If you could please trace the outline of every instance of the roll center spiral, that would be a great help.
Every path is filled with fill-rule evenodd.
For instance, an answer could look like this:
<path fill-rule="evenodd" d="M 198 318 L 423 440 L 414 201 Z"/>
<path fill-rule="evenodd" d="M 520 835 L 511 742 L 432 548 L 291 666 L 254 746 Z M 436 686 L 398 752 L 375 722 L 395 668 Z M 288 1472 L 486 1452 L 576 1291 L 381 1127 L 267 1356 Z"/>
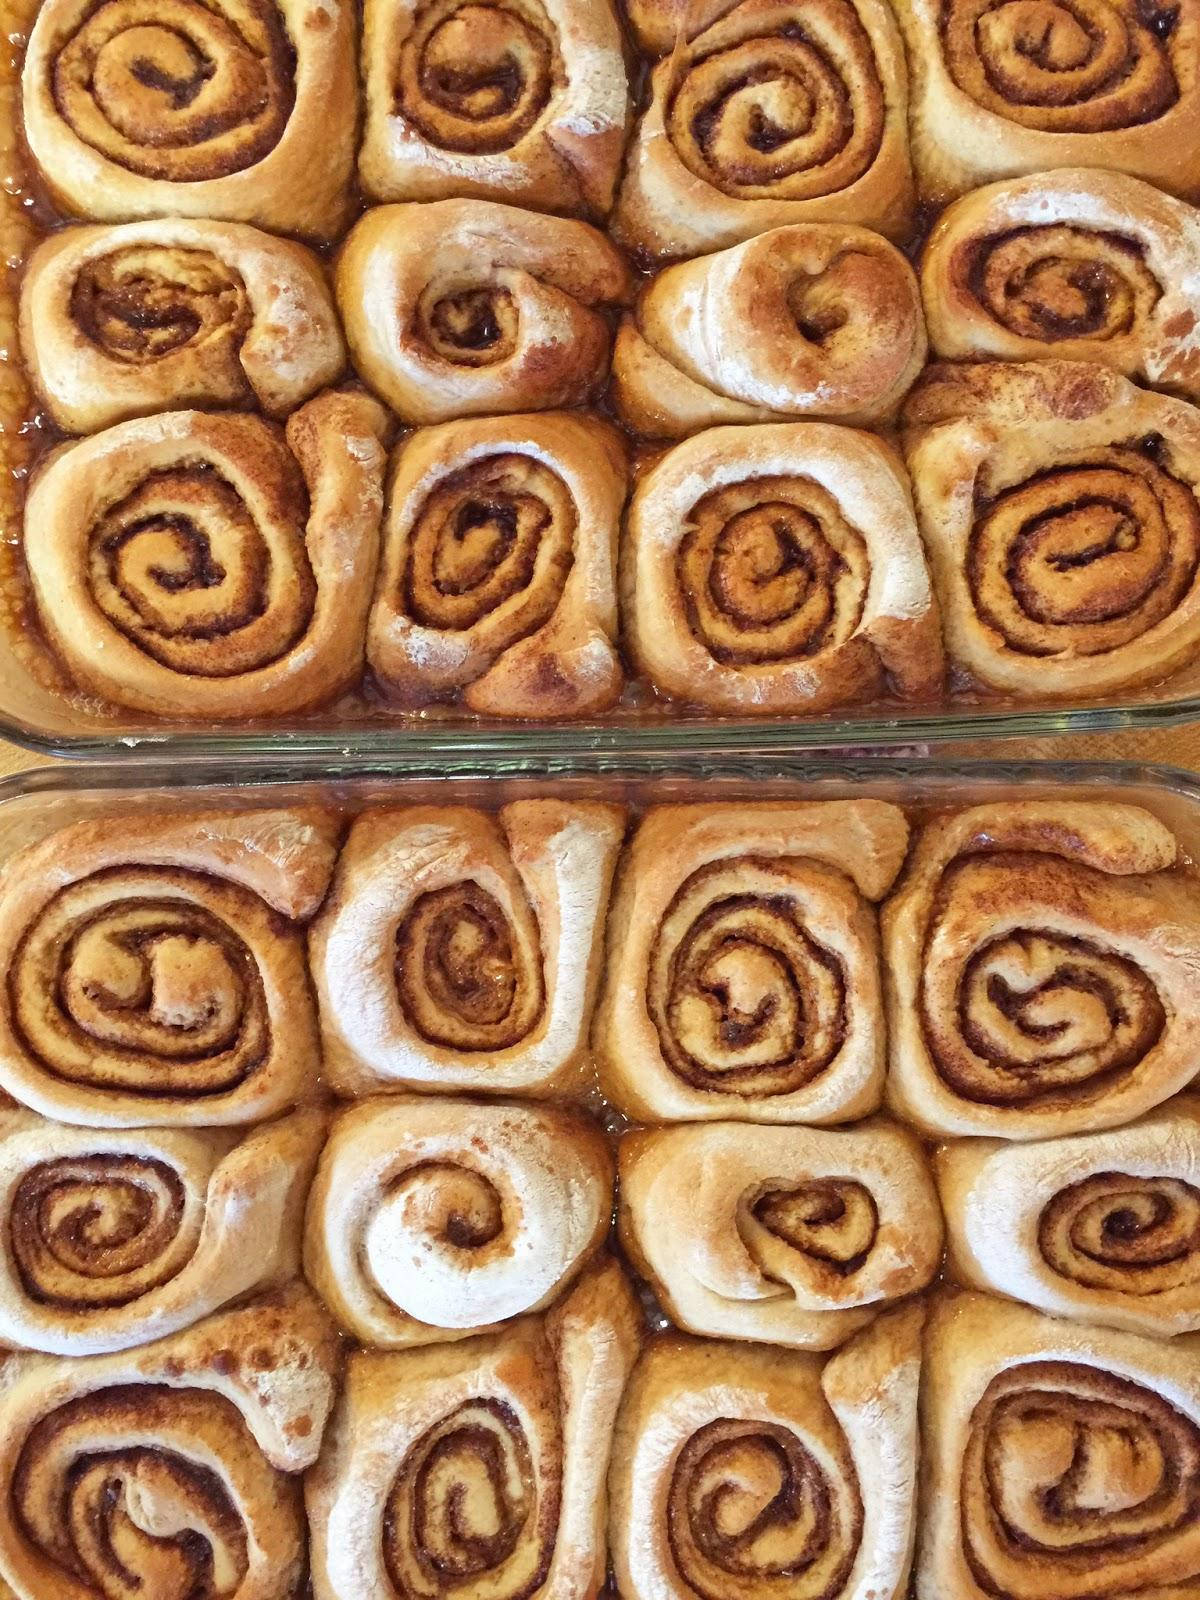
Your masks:
<path fill-rule="evenodd" d="M 1012 333 L 1044 343 L 1075 339 L 1110 340 L 1127 334 L 1151 315 L 1162 294 L 1162 285 L 1147 266 L 1139 243 L 1109 232 L 1068 225 L 1049 225 L 1015 229 L 983 241 L 975 254 L 968 276 L 973 295 L 990 316 Z"/>
<path fill-rule="evenodd" d="M 790 1247 L 827 1264 L 840 1275 L 849 1276 L 861 1266 L 872 1249 L 878 1229 L 878 1211 L 869 1189 L 850 1178 L 811 1181 L 795 1187 L 771 1187 L 753 1201 L 751 1213 L 766 1230 Z"/>
<path fill-rule="evenodd" d="M 1156 1294 L 1195 1282 L 1200 1276 L 1200 1190 L 1185 1181 L 1164 1176 L 1144 1177 L 1114 1172 L 1096 1174 L 1056 1193 L 1043 1210 L 1038 1223 L 1039 1247 L 1045 1261 L 1065 1278 L 1085 1286 L 1135 1294 Z"/>
<path fill-rule="evenodd" d="M 209 251 L 152 246 L 132 246 L 86 262 L 77 275 L 71 293 L 71 316 L 77 327 L 105 354 L 132 365 L 151 362 L 189 346 L 220 339 L 237 349 L 251 324 L 251 306 L 241 278 Z"/>

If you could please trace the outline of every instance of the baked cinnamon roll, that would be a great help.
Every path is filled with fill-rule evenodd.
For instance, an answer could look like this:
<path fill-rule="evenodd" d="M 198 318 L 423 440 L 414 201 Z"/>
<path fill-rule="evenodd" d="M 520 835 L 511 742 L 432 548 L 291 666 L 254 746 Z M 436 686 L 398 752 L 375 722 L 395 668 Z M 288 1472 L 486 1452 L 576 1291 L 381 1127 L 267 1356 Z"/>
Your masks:
<path fill-rule="evenodd" d="M 948 655 L 975 683 L 1022 697 L 1095 696 L 1163 679 L 1200 655 L 1200 413 L 1180 400 L 1147 392 L 1093 363 L 1043 362 L 929 368 L 905 412 L 910 425 L 907 452 L 916 505 L 940 602 Z"/>
<path fill-rule="evenodd" d="M 613 1451 L 611 1545 L 622 1600 L 775 1600 L 900 1600 L 906 1594 L 914 1537 L 921 1310 L 914 1306 L 887 1313 L 824 1362 L 814 1355 L 757 1345 L 660 1336 L 650 1344 L 634 1373 L 622 1408 Z"/>
<path fill-rule="evenodd" d="M 624 147 L 629 101 L 619 26 L 609 0 L 365 0 L 363 66 L 366 115 L 359 169 L 364 189 L 375 200 L 432 200 L 465 196 L 503 200 L 532 209 L 603 217 L 611 208 Z"/>
<path fill-rule="evenodd" d="M 93 433 L 129 417 L 187 406 L 258 407 L 281 418 L 341 374 L 346 352 L 320 259 L 297 244 L 236 224 L 161 218 L 117 227 L 72 227 L 42 241 L 27 264 L 21 288 L 20 327 L 22 350 L 30 376 L 52 420 L 66 432 Z"/>
<path fill-rule="evenodd" d="M 625 1251 L 678 1326 L 694 1333 L 820 1350 L 835 1347 L 870 1321 L 887 1302 L 924 1289 L 941 1264 L 942 1228 L 937 1196 L 918 1141 L 909 1131 L 877 1117 L 846 1131 L 755 1126 L 731 1122 L 634 1131 L 621 1139 L 619 1225 Z"/>
<path fill-rule="evenodd" d="M 381 574 L 368 630 L 367 660 L 386 690 L 408 705 L 456 695 L 474 712 L 511 717 L 560 717 L 605 711 L 619 699 L 623 677 L 614 642 L 617 626 L 614 562 L 626 483 L 625 451 L 616 432 L 592 418 L 552 413 L 465 420 L 417 431 L 403 444 L 391 479 Z"/>
<path fill-rule="evenodd" d="M 246 1294 L 279 1286 L 298 1274 L 304 1202 L 326 1129 L 320 1111 L 304 1110 L 249 1132 L 158 1128 L 99 1131 L 51 1123 L 25 1110 L 0 1111 L 0 1338 L 8 1345 L 79 1357 L 117 1351 L 174 1333 Z M 254 1250 L 244 1248 L 248 1234 L 256 1240 Z"/>
<path fill-rule="evenodd" d="M 0 1578 L 19 1600 L 96 1600 L 100 1597 L 221 1595 L 222 1600 L 293 1600 L 306 1572 L 305 1532 L 299 1475 L 315 1461 L 334 1394 L 339 1348 L 328 1319 L 308 1291 L 295 1286 L 139 1350 L 82 1361 L 34 1355 L 9 1358 L 0 1405 L 5 1448 L 0 1465 Z"/>
<path fill-rule="evenodd" d="M 923 196 L 942 201 L 991 180 L 1063 167 L 1105 168 L 1128 173 L 1185 198 L 1200 197 L 1200 152 L 1193 133 L 1200 108 L 1200 2 L 1194 0 L 960 0 L 908 0 L 897 8 L 912 71 L 912 151 Z"/>
<path fill-rule="evenodd" d="M 602 1243 L 611 1222 L 613 1170 L 604 1133 L 580 1113 L 566 1109 L 387 1096 L 343 1111 L 322 1154 L 308 1209 L 304 1257 L 306 1277 L 345 1328 L 362 1343 L 388 1348 L 433 1343 L 491 1331 L 517 1315 L 543 1309 L 575 1277 Z"/>
<path fill-rule="evenodd" d="M 985 1295 L 958 1293 L 935 1303 L 928 1327 L 922 1397 L 922 1533 L 915 1591 L 921 1600 L 1097 1600 L 1101 1596 L 1185 1596 L 1200 1580 L 1200 1387 L 1194 1341 L 1169 1342 L 1064 1322 Z"/>
<path fill-rule="evenodd" d="M 1200 1042 L 1200 1017 L 1189 999 L 1200 954 L 1200 882 L 1180 864 L 1177 842 L 1166 825 L 1141 808 L 1113 803 L 1048 800 L 1001 802 L 978 806 L 928 824 L 917 840 L 903 876 L 881 913 L 889 1018 L 888 1101 L 901 1117 L 930 1133 L 1029 1139 L 1113 1127 L 1144 1113 L 1184 1087 L 1195 1076 Z"/>
<path fill-rule="evenodd" d="M 1136 180 L 1116 173 L 1071 169 L 992 185 L 956 202 L 938 219 L 920 265 L 926 321 L 934 353 L 950 359 L 1093 360 L 1149 385 L 1200 398 L 1200 212 Z"/>
<path fill-rule="evenodd" d="M 608 956 L 592 1040 L 605 1096 L 635 1121 L 728 1120 L 825 1124 L 851 1120 L 878 1107 L 882 1089 L 884 1048 L 877 923 L 873 904 L 888 891 L 904 859 L 909 830 L 901 811 L 880 801 L 814 803 L 770 802 L 656 807 L 646 814 L 624 856 L 608 927 Z"/>
<path fill-rule="evenodd" d="M 1156 1335 L 1200 1332 L 1200 1102 L 1182 1096 L 1156 1112 L 1120 1129 L 1025 1144 L 973 1139 L 948 1143 L 937 1152 L 935 1169 L 948 1225 L 950 1270 L 959 1283 L 1012 1296 L 1052 1314 Z"/>
<path fill-rule="evenodd" d="M 892 447 L 871 435 L 820 422 L 709 429 L 671 448 L 638 479 L 629 507 L 622 552 L 626 639 L 633 657 L 658 690 L 717 711 L 773 714 L 814 712 L 891 693 L 913 700 L 937 695 L 945 672 L 939 620 L 904 469 Z"/>
<path fill-rule="evenodd" d="M 698 12 L 673 0 L 641 0 L 632 17 L 643 20 L 654 44 L 670 52 L 653 70 L 650 102 L 636 130 L 614 217 L 614 230 L 621 241 L 655 256 L 691 255 L 727 246 L 772 228 L 799 222 L 858 223 L 902 240 L 911 227 L 914 195 L 907 136 L 907 74 L 899 29 L 885 0 L 810 0 L 800 9 L 784 0 L 740 0 L 700 27 L 700 17 L 719 8 L 709 5 Z"/>
<path fill-rule="evenodd" d="M 243 1124 L 275 1114 L 312 1094 L 319 1060 L 316 1018 L 306 968 L 301 927 L 317 909 L 328 885 L 335 855 L 336 823 L 318 811 L 132 815 L 122 823 L 111 818 L 78 822 L 11 856 L 0 879 L 0 968 L 8 978 L 0 994 L 0 1088 L 44 1115 L 94 1128 Z"/>
<path fill-rule="evenodd" d="M 618 1268 L 612 1262 L 590 1269 L 562 1303 L 542 1318 L 527 1317 L 500 1333 L 457 1344 L 403 1352 L 358 1352 L 350 1356 L 346 1382 L 317 1467 L 305 1483 L 312 1542 L 312 1578 L 315 1600 L 442 1600 L 472 1592 L 496 1600 L 554 1600 L 598 1594 L 605 1575 L 605 1479 L 616 1410 L 639 1343 L 638 1311 Z"/>
<path fill-rule="evenodd" d="M 632 288 L 628 265 L 604 235 L 581 221 L 538 214 L 480 200 L 444 200 L 425 205 L 383 206 L 368 211 L 351 231 L 339 257 L 335 290 L 357 370 L 404 420 L 430 424 L 472 415 L 546 410 L 582 404 L 602 388 L 608 368 L 610 332 L 605 310 L 628 302 Z"/>
<path fill-rule="evenodd" d="M 727 250 L 669 267 L 652 280 L 619 328 L 613 356 L 613 400 L 622 419 L 635 434 L 676 439 L 719 423 L 778 421 L 811 416 L 857 423 L 878 422 L 893 414 L 922 368 L 926 346 L 918 283 L 905 258 L 881 237 L 853 226 L 815 224 L 782 227 Z"/>
<path fill-rule="evenodd" d="M 178 216 L 256 223 L 272 231 L 330 239 L 346 218 L 356 139 L 357 101 L 353 8 L 343 0 L 86 0 L 44 0 L 30 35 L 22 79 L 24 126 L 28 146 L 56 203 L 73 214 L 109 221 Z"/>
<path fill-rule="evenodd" d="M 623 833 L 623 812 L 612 805 L 545 800 L 517 800 L 492 816 L 460 807 L 417 807 L 369 812 L 355 821 L 341 854 L 332 890 L 310 934 L 310 960 L 321 1012 L 326 1076 L 337 1093 L 350 1096 L 398 1086 L 437 1092 L 552 1093 L 578 1086 L 600 958 L 600 941 L 615 858 Z"/>
<path fill-rule="evenodd" d="M 293 712 L 334 698 L 361 677 L 367 619 L 378 561 L 386 419 L 381 407 L 363 393 L 329 391 L 291 415 L 284 431 L 251 415 L 182 411 L 135 419 L 61 449 L 39 470 L 26 502 L 23 550 L 41 626 L 76 685 L 112 703 L 169 718 L 230 719 Z"/>

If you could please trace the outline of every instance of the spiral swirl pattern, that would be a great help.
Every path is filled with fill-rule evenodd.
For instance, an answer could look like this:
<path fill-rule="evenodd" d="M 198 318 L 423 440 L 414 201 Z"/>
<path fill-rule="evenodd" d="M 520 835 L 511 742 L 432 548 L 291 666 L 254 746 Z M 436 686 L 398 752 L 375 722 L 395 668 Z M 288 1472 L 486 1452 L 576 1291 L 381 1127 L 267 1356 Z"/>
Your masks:
<path fill-rule="evenodd" d="M 1132 0 L 950 0 L 942 9 L 942 38 L 946 62 L 955 83 L 981 106 L 1028 129 L 1062 133 L 1095 133 L 1129 128 L 1154 121 L 1178 101 L 1180 89 L 1169 40 L 1177 13 L 1138 5 Z"/>
<path fill-rule="evenodd" d="M 1094 1366 L 1048 1359 L 1018 1365 L 994 1378 L 972 1413 L 960 1476 L 966 1559 L 977 1582 L 991 1595 L 1028 1595 L 1034 1583 L 1067 1600 L 1153 1590 L 1177 1576 L 1176 1554 L 1200 1511 L 1200 1427 L 1151 1388 Z"/>
<path fill-rule="evenodd" d="M 1194 583 L 1200 566 L 1200 510 L 1193 491 L 1157 459 L 1157 440 L 1145 450 L 1116 446 L 1057 458 L 1054 466 L 1000 492 L 977 516 L 967 552 L 967 579 L 976 609 L 1013 651 L 1032 656 L 1054 655 L 1067 649 L 1079 655 L 1099 655 L 1121 649 L 1172 615 Z"/>
<path fill-rule="evenodd" d="M 1069 340 L 1112 341 L 1146 325 L 1164 291 L 1137 242 L 1113 233 L 1073 225 L 1049 224 L 1017 228 L 981 241 L 972 262 L 968 283 L 977 302 L 1002 328 L 1022 338 L 1048 344 Z"/>
<path fill-rule="evenodd" d="M 875 1243 L 879 1222 L 877 1207 L 869 1189 L 851 1178 L 818 1180 L 792 1188 L 770 1188 L 753 1200 L 749 1210 L 767 1232 L 790 1248 L 826 1265 L 840 1276 L 852 1275 L 863 1264 Z"/>
<path fill-rule="evenodd" d="M 125 247 L 86 262 L 75 278 L 69 309 L 80 331 L 111 358 L 133 365 L 153 362 L 174 351 L 217 343 L 233 353 L 250 326 L 251 310 L 241 277 L 211 251 L 137 245 Z"/>
<path fill-rule="evenodd" d="M 1143 1178 L 1119 1172 L 1100 1172 L 1060 1191 L 1045 1205 L 1038 1223 L 1038 1246 L 1050 1268 L 1083 1287 L 1140 1295 L 1160 1294 L 1200 1282 L 1200 1188 L 1172 1177 Z"/>
<path fill-rule="evenodd" d="M 849 188 L 874 162 L 884 136 L 885 98 L 871 40 L 850 0 L 819 0 L 799 17 L 786 7 L 750 10 L 708 30 L 685 60 L 666 111 L 667 134 L 688 169 L 725 194 L 745 199 L 807 200 Z"/>

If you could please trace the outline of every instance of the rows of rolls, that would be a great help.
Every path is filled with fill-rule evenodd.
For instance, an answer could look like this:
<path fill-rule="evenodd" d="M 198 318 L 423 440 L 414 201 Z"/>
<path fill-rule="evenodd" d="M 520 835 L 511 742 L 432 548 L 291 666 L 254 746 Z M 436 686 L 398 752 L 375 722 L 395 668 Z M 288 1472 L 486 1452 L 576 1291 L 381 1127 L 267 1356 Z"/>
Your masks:
<path fill-rule="evenodd" d="M 664 702 L 735 716 L 811 716 L 869 703 L 937 707 L 958 696 L 1074 702 L 1153 686 L 1200 663 L 1200 160 L 1186 131 L 1200 101 L 1200 0 L 954 0 L 811 0 L 801 15 L 774 0 L 630 0 L 624 19 L 598 0 L 305 0 L 175 0 L 162 18 L 136 0 L 44 0 L 31 17 L 19 98 L 41 229 L 20 268 L 16 329 L 40 449 L 6 416 L 7 449 L 36 453 L 24 503 L 17 610 L 42 680 L 92 718 L 218 723 L 438 709 L 505 719 L 589 718 Z"/>
<path fill-rule="evenodd" d="M 1096 1600 L 1097 1594 L 1186 1593 L 1200 1580 L 1200 1121 L 1192 980 L 1200 954 L 1200 885 L 1169 822 L 1133 803 L 1014 796 L 920 814 L 874 799 L 657 805 L 638 815 L 587 799 L 517 799 L 493 814 L 458 806 L 134 813 L 83 818 L 23 846 L 0 874 L 0 1378 L 0 1591 L 22 1600 L 299 1600 L 514 1600 L 906 1600 Z M 1096 1590 L 1096 1548 L 1111 1550 L 1112 1583 Z"/>

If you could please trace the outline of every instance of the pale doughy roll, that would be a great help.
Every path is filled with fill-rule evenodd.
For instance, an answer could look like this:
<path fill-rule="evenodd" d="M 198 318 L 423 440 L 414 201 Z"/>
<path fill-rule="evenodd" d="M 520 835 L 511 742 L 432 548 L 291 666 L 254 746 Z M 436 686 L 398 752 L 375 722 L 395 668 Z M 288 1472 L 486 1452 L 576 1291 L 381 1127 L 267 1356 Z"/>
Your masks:
<path fill-rule="evenodd" d="M 333 1399 L 339 1352 L 332 1326 L 312 1295 L 297 1285 L 135 1351 L 78 1361 L 39 1355 L 12 1356 L 3 1367 L 0 1420 L 6 1445 L 0 1463 L 0 1574 L 18 1600 L 114 1600 L 211 1596 L 227 1600 L 294 1600 L 306 1573 L 305 1529 L 299 1475 L 315 1461 Z"/>
<path fill-rule="evenodd" d="M 813 712 L 889 694 L 912 700 L 937 696 L 945 674 L 940 625 L 906 475 L 895 451 L 872 435 L 819 422 L 710 429 L 675 446 L 638 479 L 629 506 L 622 549 L 625 632 L 628 649 L 658 690 L 717 711 L 772 714 Z"/>
<path fill-rule="evenodd" d="M 1005 1294 L 1055 1315 L 1146 1333 L 1171 1335 L 1200 1330 L 1200 1101 L 1182 1097 L 1134 1123 L 1118 1129 L 1026 1144 L 981 1140 L 957 1141 L 939 1148 L 934 1166 L 947 1222 L 950 1270 L 960 1284 Z"/>
<path fill-rule="evenodd" d="M 1200 1342 L 1189 1335 L 1173 1342 L 1073 1324 L 983 1294 L 950 1294 L 935 1303 L 927 1330 L 921 1412 L 923 1462 L 921 1535 L 915 1591 L 924 1600 L 1098 1600 L 1103 1597 L 1185 1600 L 1200 1579 Z"/>
<path fill-rule="evenodd" d="M 330 701 L 361 678 L 368 615 L 378 564 L 387 421 L 381 406 L 363 393 L 328 391 L 292 414 L 283 430 L 252 415 L 182 411 L 134 419 L 58 450 L 41 468 L 26 499 L 23 549 L 41 626 L 78 688 L 112 703 L 167 718 L 231 719 L 278 715 Z"/>
<path fill-rule="evenodd" d="M 647 812 L 624 856 L 608 927 L 608 963 L 592 1036 L 605 1096 L 636 1121 L 729 1120 L 825 1124 L 851 1120 L 878 1107 L 884 1072 L 884 1034 L 876 902 L 888 891 L 904 859 L 909 829 L 899 809 L 876 800 L 809 804 L 784 802 L 665 806 Z"/>
<path fill-rule="evenodd" d="M 1149 392 L 1094 364 L 1057 362 L 931 367 L 910 400 L 908 458 L 917 509 L 941 606 L 948 655 L 975 683 L 1022 697 L 1088 697 L 1162 680 L 1200 655 L 1200 413 L 1183 401 Z"/>
<path fill-rule="evenodd" d="M 44 0 L 29 38 L 22 78 L 24 130 L 29 149 L 53 198 L 64 210 L 105 221 L 181 216 L 256 223 L 272 231 L 331 238 L 346 218 L 357 131 L 354 10 L 347 0 L 102 0 Z"/>
<path fill-rule="evenodd" d="M 1166 825 L 1141 808 L 1109 802 L 996 801 L 933 821 L 919 835 L 902 879 L 881 912 L 889 1020 L 888 1102 L 899 1115 L 929 1133 L 1031 1139 L 1111 1127 L 1130 1121 L 1178 1092 L 1195 1076 L 1200 1055 L 1200 1017 L 1191 999 L 1200 951 L 1200 882 L 1180 863 L 1177 842 Z"/>
<path fill-rule="evenodd" d="M 629 100 L 620 29 L 610 0 L 439 0 L 424 6 L 413 0 L 366 0 L 364 11 L 363 73 L 366 108 L 359 174 L 366 192 L 375 200 L 431 200 L 460 197 L 493 198 L 537 210 L 603 216 L 611 209 L 624 148 Z"/>
<path fill-rule="evenodd" d="M 315 254 L 292 242 L 232 223 L 170 218 L 115 227 L 74 227 L 49 235 L 30 256 L 21 284 L 20 337 L 28 373 L 55 424 L 67 432 L 91 434 L 129 417 L 190 406 L 260 407 L 268 414 L 282 417 L 340 376 L 346 353 L 324 268 Z"/>
<path fill-rule="evenodd" d="M 321 1013 L 326 1075 L 337 1093 L 353 1095 L 394 1087 L 507 1094 L 565 1092 L 579 1087 L 587 1049 L 587 1029 L 599 968 L 604 915 L 625 817 L 619 807 L 548 799 L 513 801 L 494 817 L 462 807 L 417 807 L 369 812 L 355 822 L 341 854 L 332 890 L 309 936 L 311 965 Z"/>
<path fill-rule="evenodd" d="M 304 1255 L 306 1277 L 345 1328 L 362 1343 L 389 1348 L 446 1341 L 490 1331 L 519 1314 L 541 1310 L 574 1278 L 602 1243 L 611 1222 L 613 1170 L 605 1134 L 581 1113 L 566 1109 L 387 1096 L 350 1108 L 338 1117 L 324 1151 L 309 1202 Z"/>
<path fill-rule="evenodd" d="M 866 1324 L 889 1302 L 925 1288 L 941 1264 L 942 1224 L 937 1195 L 919 1143 L 907 1129 L 873 1118 L 848 1131 L 756 1126 L 730 1122 L 635 1131 L 622 1138 L 619 1154 L 621 1239 L 627 1254 L 677 1325 L 693 1333 L 820 1350 L 833 1348 Z"/>
<path fill-rule="evenodd" d="M 665 43 L 670 54 L 652 70 L 650 103 L 635 133 L 612 225 L 621 241 L 654 256 L 692 255 L 736 243 L 772 228 L 799 222 L 858 223 L 903 240 L 911 227 L 914 195 L 907 136 L 907 75 L 900 33 L 886 0 L 809 0 L 801 9 L 782 0 L 739 0 L 702 28 Z M 652 0 L 634 12 L 649 21 L 656 41 L 663 38 L 681 6 Z"/>
<path fill-rule="evenodd" d="M 336 821 L 316 810 L 242 813 L 141 813 L 77 822 L 11 857 L 0 876 L 0 968 L 8 977 L 0 997 L 0 1088 L 46 1116 L 94 1128 L 242 1124 L 270 1116 L 312 1095 L 319 1063 L 317 1020 L 306 969 L 302 926 L 320 906 L 333 869 Z"/>
<path fill-rule="evenodd" d="M 542 718 L 596 713 L 610 708 L 620 696 L 624 677 L 615 645 L 617 609 L 614 567 L 627 473 L 624 447 L 617 432 L 590 417 L 537 413 L 503 418 L 468 419 L 417 431 L 400 448 L 390 486 L 380 578 L 368 628 L 367 661 L 386 690 L 408 706 L 458 696 L 471 711 L 498 716 Z"/>
<path fill-rule="evenodd" d="M 174 1333 L 234 1300 L 285 1283 L 299 1271 L 304 1203 L 326 1127 L 320 1111 L 302 1111 L 250 1132 L 158 1128 L 100 1131 L 50 1123 L 25 1110 L 0 1111 L 0 1339 L 7 1345 L 83 1357 L 124 1349 Z"/>
<path fill-rule="evenodd" d="M 921 278 L 927 328 L 933 352 L 944 358 L 1019 361 L 1057 359 L 1095 361 L 1140 381 L 1194 399 L 1200 396 L 1200 212 L 1138 180 L 1110 172 L 1071 169 L 993 184 L 961 199 L 944 212 L 933 229 L 921 260 Z"/>
<path fill-rule="evenodd" d="M 827 1360 L 795 1351 L 666 1335 L 652 1341 L 635 1371 L 619 1418 L 611 1476 L 611 1547 L 621 1600 L 777 1600 L 899 1600 L 906 1594 L 914 1541 L 921 1308 L 913 1306 L 887 1313 Z"/>
<path fill-rule="evenodd" d="M 337 297 L 354 362 L 363 376 L 404 420 L 424 424 L 465 416 L 551 409 L 581 405 L 602 388 L 608 369 L 610 332 L 605 310 L 628 302 L 631 292 L 630 268 L 605 236 L 582 221 L 539 214 L 481 200 L 443 200 L 424 205 L 382 206 L 368 211 L 353 228 L 341 252 L 336 273 Z"/>
<path fill-rule="evenodd" d="M 402 1352 L 358 1352 L 349 1358 L 346 1382 L 317 1467 L 305 1484 L 312 1543 L 312 1578 L 315 1600 L 439 1600 L 470 1593 L 494 1600 L 591 1600 L 603 1587 L 605 1571 L 605 1477 L 617 1407 L 639 1343 L 639 1313 L 619 1269 L 611 1262 L 590 1269 L 563 1302 L 545 1316 L 525 1318 L 502 1332 L 459 1344 Z"/>
<path fill-rule="evenodd" d="M 1200 0 L 1164 4 L 1159 0 L 905 0 L 896 10 L 907 43 L 911 73 L 912 153 L 923 198 L 942 201 L 991 180 L 1065 167 L 1103 168 L 1127 173 L 1187 199 L 1200 197 L 1200 149 L 1194 135 L 1200 108 Z"/>
<path fill-rule="evenodd" d="M 922 368 L 926 347 L 919 288 L 905 257 L 878 235 L 849 225 L 803 224 L 780 228 L 723 251 L 669 267 L 653 278 L 619 328 L 613 356 L 613 401 L 628 428 L 646 437 L 678 438 L 715 424 L 774 421 L 810 416 L 863 424 L 891 417 Z"/>

